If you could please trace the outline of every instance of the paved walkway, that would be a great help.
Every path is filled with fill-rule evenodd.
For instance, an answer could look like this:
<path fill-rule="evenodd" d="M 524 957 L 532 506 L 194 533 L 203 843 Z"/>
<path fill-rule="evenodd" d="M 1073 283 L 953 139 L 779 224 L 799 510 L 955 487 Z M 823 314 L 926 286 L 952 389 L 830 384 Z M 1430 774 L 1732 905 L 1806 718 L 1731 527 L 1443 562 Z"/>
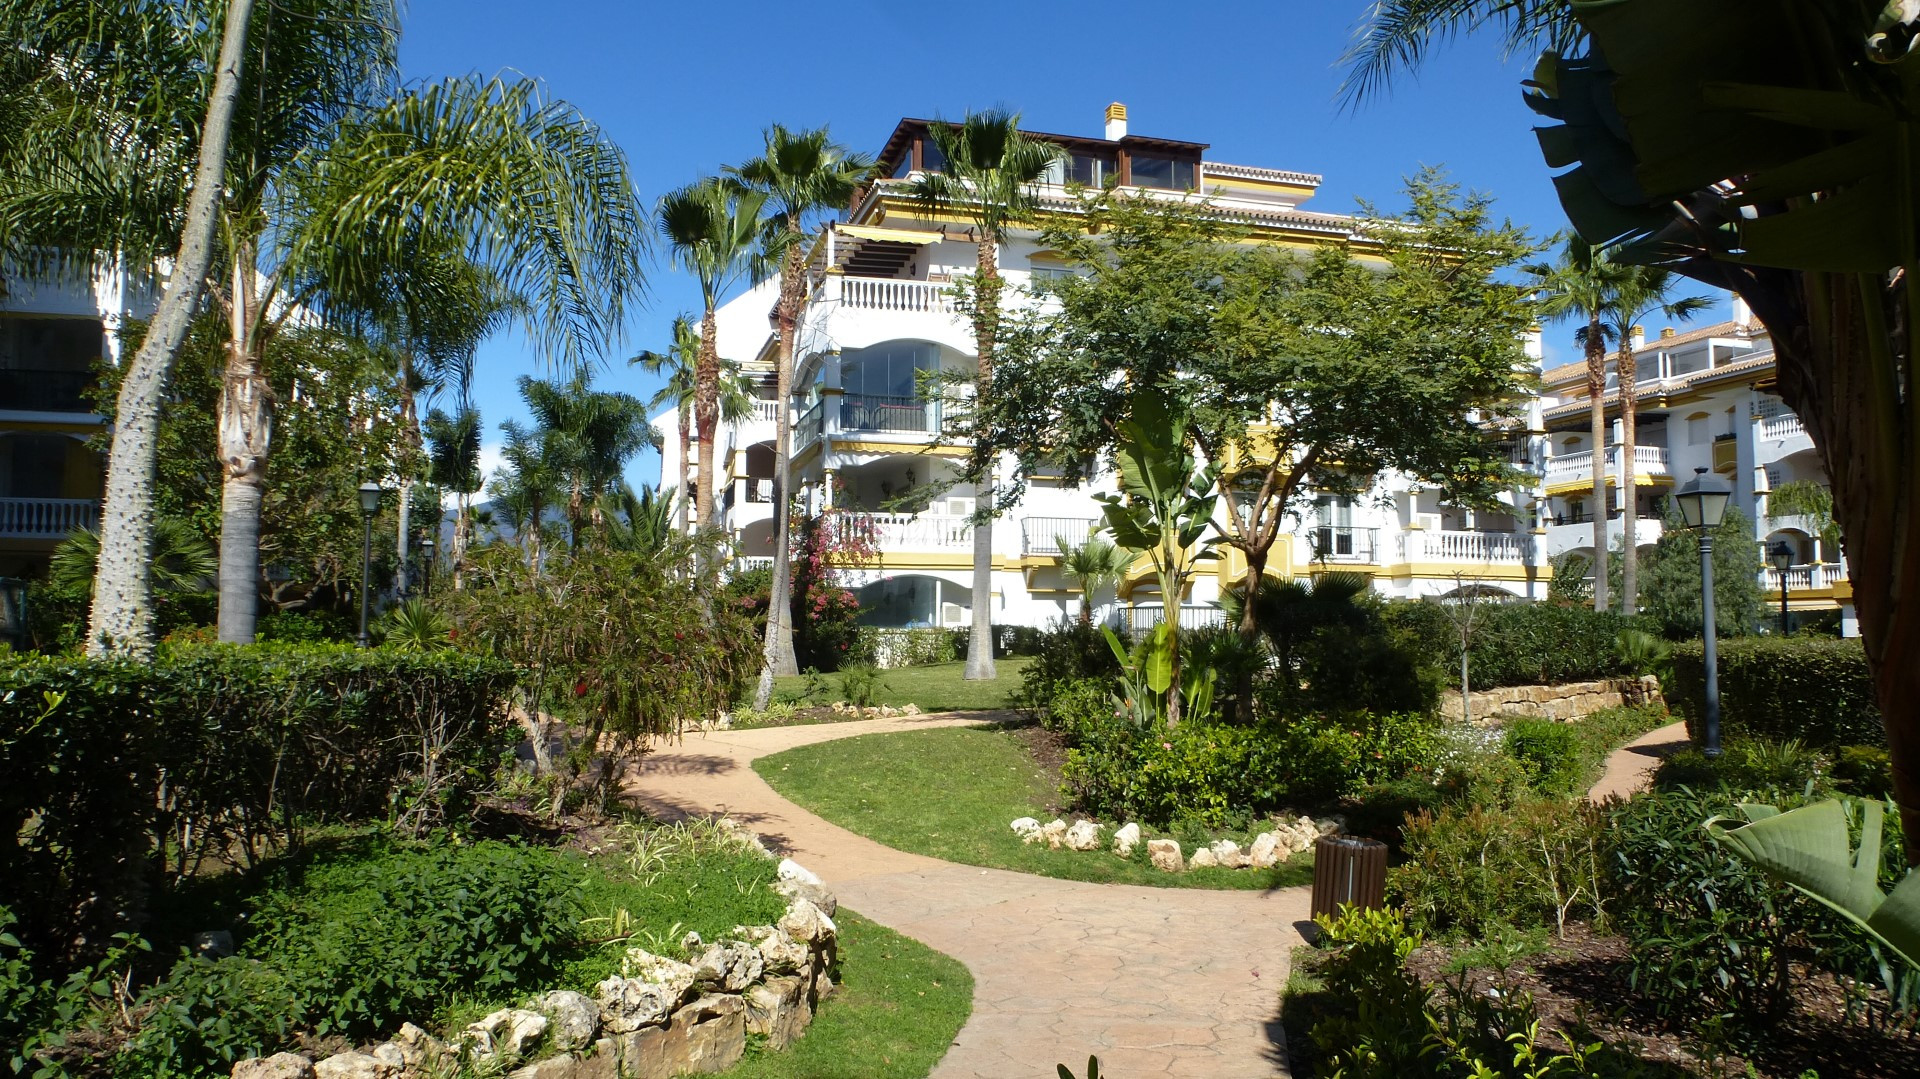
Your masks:
<path fill-rule="evenodd" d="M 1626 798 L 1651 788 L 1653 775 L 1665 757 L 1686 746 L 1689 740 L 1684 722 L 1659 728 L 1644 735 L 1611 754 L 1607 759 L 1604 773 L 1590 790 L 1589 796 L 1595 803 L 1614 796 Z"/>
<path fill-rule="evenodd" d="M 1080 883 L 948 863 L 886 847 L 822 820 L 778 795 L 750 768 L 753 759 L 793 747 L 858 735 L 978 723 L 977 716 L 930 716 L 702 734 L 649 754 L 632 788 L 639 802 L 666 817 L 724 812 L 761 834 L 767 844 L 821 874 L 849 908 L 961 960 L 976 979 L 973 1013 L 932 1075 L 938 1079 L 1053 1079 L 1057 1062 L 1081 1072 L 1090 1053 L 1101 1058 L 1102 1074 L 1127 1079 L 1166 1076 L 1236 1079 L 1287 1075 L 1277 1008 L 1292 948 L 1303 941 L 1296 926 L 1308 916 L 1308 891 L 1234 892 Z"/>

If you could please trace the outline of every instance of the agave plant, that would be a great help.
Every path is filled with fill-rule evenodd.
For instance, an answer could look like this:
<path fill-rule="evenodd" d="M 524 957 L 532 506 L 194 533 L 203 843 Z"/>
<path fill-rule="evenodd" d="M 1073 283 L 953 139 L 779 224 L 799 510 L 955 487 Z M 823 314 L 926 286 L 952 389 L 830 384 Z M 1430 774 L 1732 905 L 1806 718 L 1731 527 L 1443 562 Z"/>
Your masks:
<path fill-rule="evenodd" d="M 1909 871 L 1889 895 L 1880 890 L 1883 808 L 1881 802 L 1832 799 L 1785 812 L 1768 805 L 1741 804 L 1738 808 L 1746 820 L 1715 816 L 1704 823 L 1709 833 L 1730 852 L 1853 921 L 1884 946 L 1916 968 L 1920 968 L 1920 873 Z M 1850 838 L 1856 812 L 1860 838 L 1857 849 Z"/>
<path fill-rule="evenodd" d="M 416 597 L 402 601 L 391 608 L 383 615 L 380 624 L 383 646 L 409 652 L 432 652 L 452 648 L 451 623 L 446 616 L 433 608 L 423 599 Z"/>

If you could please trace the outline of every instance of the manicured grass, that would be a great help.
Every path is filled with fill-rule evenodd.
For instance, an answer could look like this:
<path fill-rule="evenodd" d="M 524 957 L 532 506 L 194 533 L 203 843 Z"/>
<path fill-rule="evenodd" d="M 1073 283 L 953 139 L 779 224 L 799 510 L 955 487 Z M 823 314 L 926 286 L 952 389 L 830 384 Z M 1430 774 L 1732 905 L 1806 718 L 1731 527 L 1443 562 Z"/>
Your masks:
<path fill-rule="evenodd" d="M 1105 851 L 1057 851 L 1022 843 L 1008 826 L 1018 816 L 1048 817 L 1041 810 L 1055 799 L 1050 778 L 1012 734 L 992 729 L 948 728 L 892 734 L 869 735 L 806 746 L 755 760 L 754 767 L 776 790 L 819 816 L 889 846 L 950 861 L 1074 880 L 1180 887 L 1265 888 L 1308 883 L 1311 875 L 1311 853 L 1267 870 L 1209 868 L 1172 874 L 1156 870 L 1146 860 L 1144 841 L 1130 860 Z M 1220 833 L 1246 844 L 1248 834 Z M 1195 845 L 1183 836 L 1183 849 L 1190 853 Z"/>
<path fill-rule="evenodd" d="M 973 979 L 964 966 L 956 960 L 842 908 L 834 917 L 839 929 L 839 991 L 825 1001 L 803 1037 L 783 1051 L 776 1052 L 751 1044 L 746 1059 L 723 1075 L 728 1079 L 922 1079 L 942 1057 L 972 1010 Z"/>
<path fill-rule="evenodd" d="M 928 712 L 1008 708 L 1008 697 L 1021 686 L 1021 673 L 1031 659 L 1027 657 L 1010 657 L 996 661 L 996 678 L 989 681 L 969 681 L 962 678 L 965 662 L 956 662 L 881 671 L 882 682 L 870 703 L 897 707 L 911 703 Z M 845 699 L 840 674 L 817 675 L 812 685 L 806 675 L 775 679 L 775 700 L 794 700 L 803 704 L 826 704 Z"/>

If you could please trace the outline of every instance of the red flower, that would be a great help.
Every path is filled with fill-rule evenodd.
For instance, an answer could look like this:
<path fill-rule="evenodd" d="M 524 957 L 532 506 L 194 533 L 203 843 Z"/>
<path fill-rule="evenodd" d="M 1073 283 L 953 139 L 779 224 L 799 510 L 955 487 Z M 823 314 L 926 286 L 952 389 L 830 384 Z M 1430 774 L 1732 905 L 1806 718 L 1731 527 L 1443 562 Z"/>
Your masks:
<path fill-rule="evenodd" d="M 587 683 L 583 680 L 577 680 L 573 688 L 574 697 L 581 697 L 585 695 L 587 691 Z"/>

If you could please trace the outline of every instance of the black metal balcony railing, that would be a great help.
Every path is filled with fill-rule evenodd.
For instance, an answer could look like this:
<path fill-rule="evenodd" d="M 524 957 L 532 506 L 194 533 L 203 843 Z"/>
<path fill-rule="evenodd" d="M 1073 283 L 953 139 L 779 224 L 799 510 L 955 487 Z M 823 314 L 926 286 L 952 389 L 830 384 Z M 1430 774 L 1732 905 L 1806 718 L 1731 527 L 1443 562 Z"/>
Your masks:
<path fill-rule="evenodd" d="M 1377 528 L 1322 525 L 1315 530 L 1312 543 L 1314 560 L 1375 563 Z"/>
<path fill-rule="evenodd" d="M 1101 523 L 1096 519 L 1049 517 L 1033 517 L 1022 519 L 1023 555 L 1063 555 L 1066 549 L 1084 545 Z"/>
<path fill-rule="evenodd" d="M 94 381 L 92 373 L 84 370 L 56 369 L 0 368 L 0 409 L 54 412 L 91 412 L 92 408 L 84 394 Z"/>
<path fill-rule="evenodd" d="M 932 403 L 915 396 L 847 395 L 840 397 L 840 429 L 844 431 L 863 431 L 893 433 L 927 433 L 937 428 L 936 411 Z"/>

